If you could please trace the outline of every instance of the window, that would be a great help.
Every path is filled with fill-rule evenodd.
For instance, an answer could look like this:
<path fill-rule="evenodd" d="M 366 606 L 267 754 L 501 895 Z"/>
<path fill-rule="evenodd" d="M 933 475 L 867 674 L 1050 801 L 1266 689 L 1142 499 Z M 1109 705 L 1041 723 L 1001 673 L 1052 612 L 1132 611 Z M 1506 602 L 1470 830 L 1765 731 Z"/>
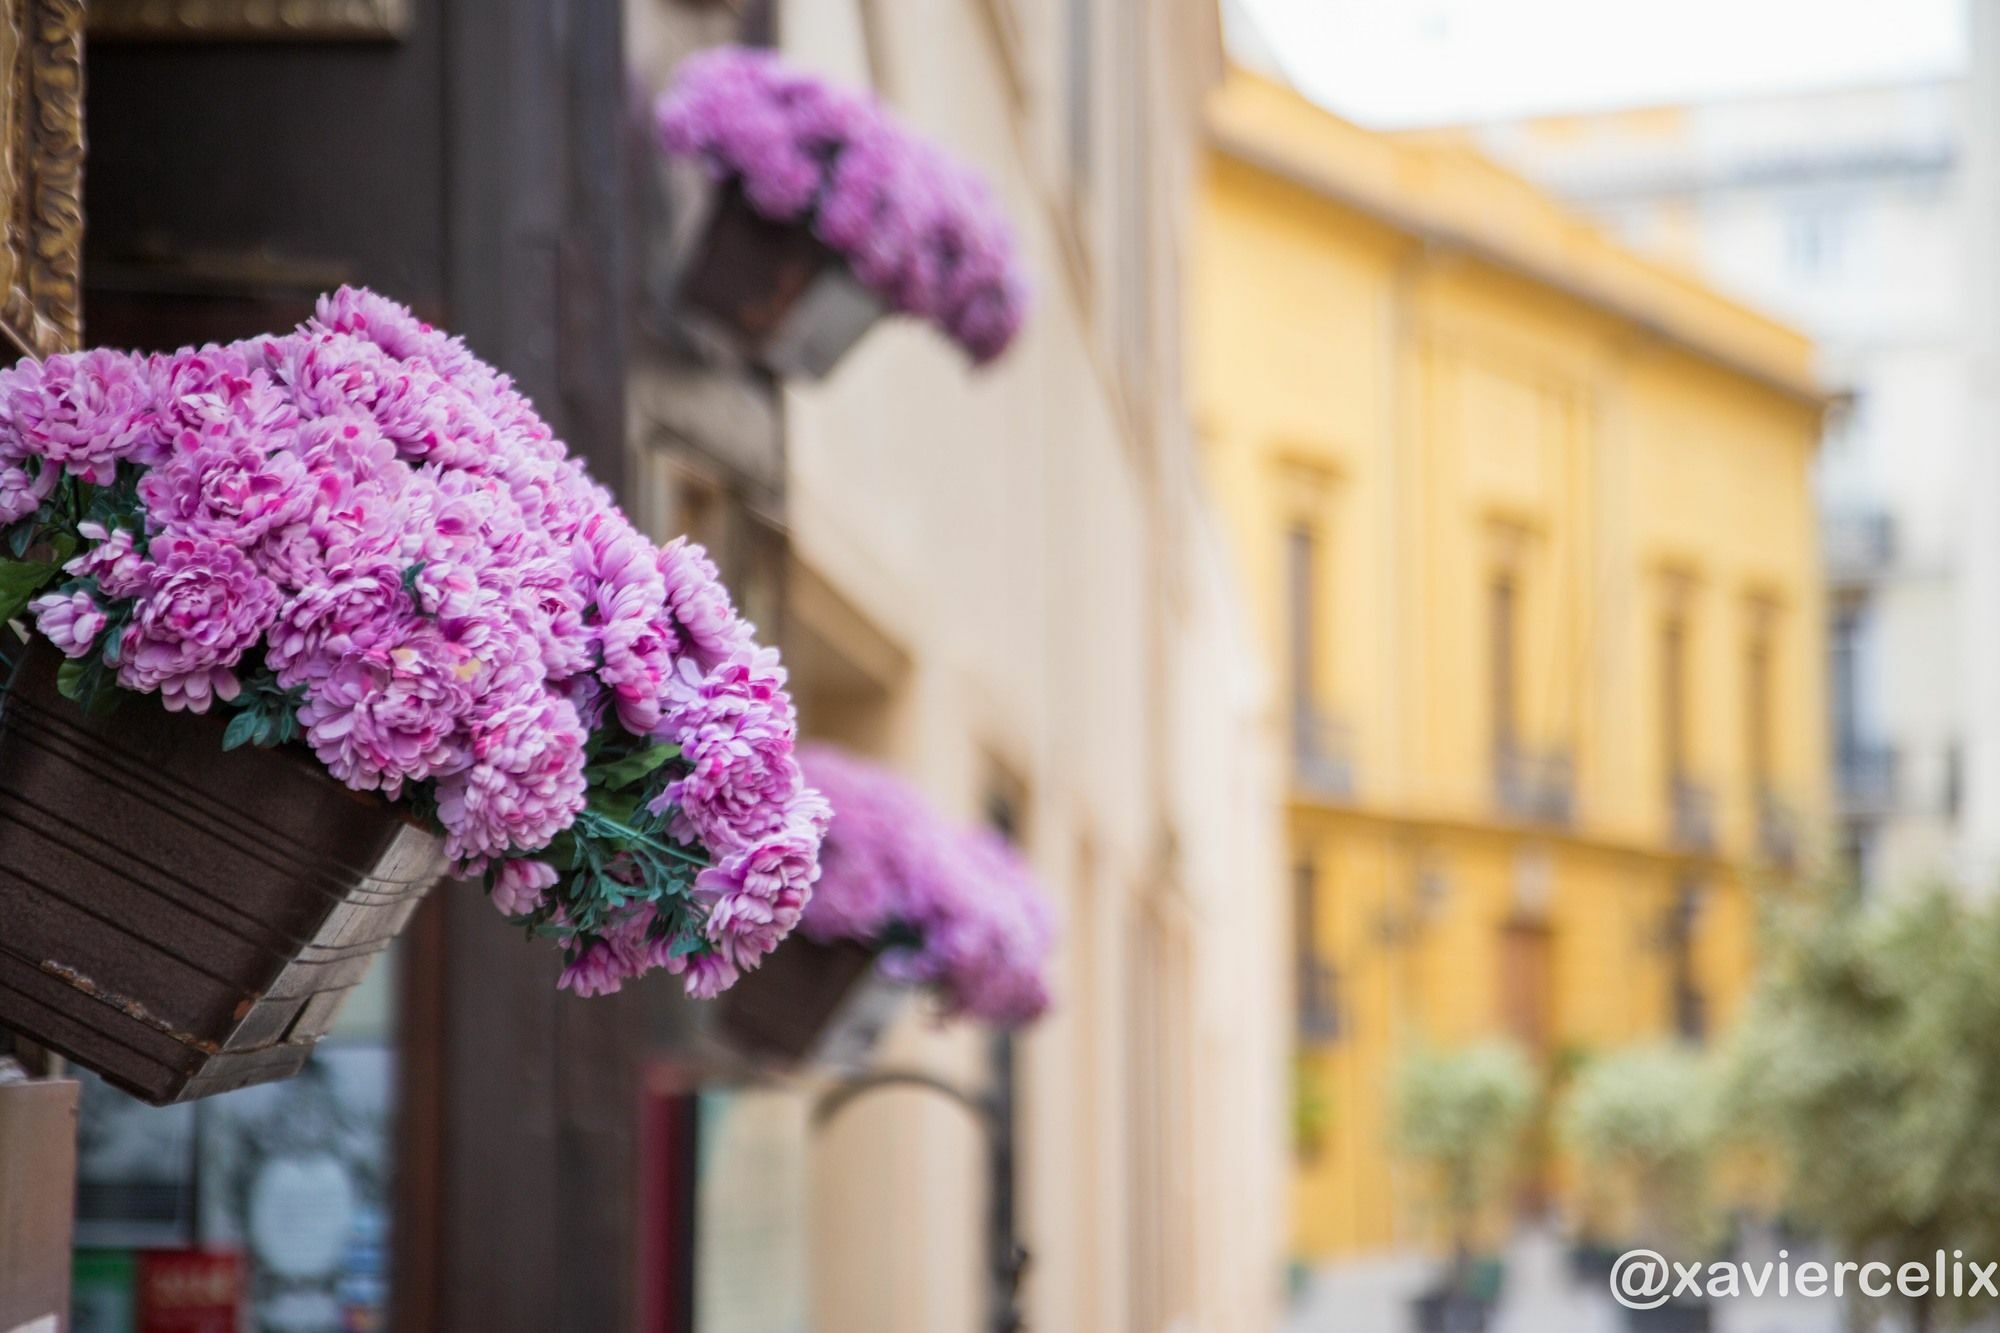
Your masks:
<path fill-rule="evenodd" d="M 1688 779 L 1687 726 L 1687 663 L 1689 631 L 1685 611 L 1675 606 L 1662 620 L 1660 635 L 1660 678 L 1659 721 L 1665 775 L 1670 788 L 1678 788 Z"/>
<path fill-rule="evenodd" d="M 1518 580 L 1512 572 L 1502 572 L 1489 585 L 1488 612 L 1490 710 L 1494 753 L 1503 758 L 1517 754 L 1520 746 L 1519 691 L 1518 683 L 1520 598 Z"/>
<path fill-rule="evenodd" d="M 1093 67 L 1095 46 L 1095 0 L 1066 0 L 1065 62 L 1065 165 L 1073 203 L 1081 200 L 1087 192 L 1094 158 L 1092 100 Z"/>
<path fill-rule="evenodd" d="M 1862 751 L 1863 667 L 1866 632 L 1866 607 L 1857 603 L 1847 603 L 1835 612 L 1830 639 L 1830 684 L 1834 714 L 1833 727 L 1836 752 L 1844 763 Z"/>
<path fill-rule="evenodd" d="M 1772 790 L 1774 773 L 1774 747 L 1771 710 L 1774 664 L 1772 609 L 1759 606 L 1752 609 L 1752 622 L 1745 654 L 1745 733 L 1746 765 L 1752 788 L 1761 794 Z"/>
<path fill-rule="evenodd" d="M 1696 881 L 1685 881 L 1677 887 L 1670 907 L 1666 929 L 1669 963 L 1670 1000 L 1676 1034 L 1687 1040 L 1700 1041 L 1706 1037 L 1709 1025 L 1706 998 L 1700 982 L 1695 944 L 1704 893 L 1703 887 Z"/>
<path fill-rule="evenodd" d="M 1845 209 L 1836 204 L 1813 203 L 1794 210 L 1787 221 L 1787 259 L 1792 270 L 1801 276 L 1821 277 L 1831 274 L 1839 267 L 1844 252 L 1848 218 Z"/>
<path fill-rule="evenodd" d="M 1309 523 L 1297 523 L 1286 534 L 1285 565 L 1288 662 L 1291 696 L 1296 716 L 1309 717 L 1316 711 L 1318 567 L 1319 555 L 1317 535 Z"/>
<path fill-rule="evenodd" d="M 1294 868 L 1293 922 L 1297 1019 L 1299 1036 L 1306 1041 L 1325 1042 L 1339 1038 L 1339 1025 L 1334 970 L 1321 954 L 1319 880 L 1311 856 L 1302 856 Z"/>

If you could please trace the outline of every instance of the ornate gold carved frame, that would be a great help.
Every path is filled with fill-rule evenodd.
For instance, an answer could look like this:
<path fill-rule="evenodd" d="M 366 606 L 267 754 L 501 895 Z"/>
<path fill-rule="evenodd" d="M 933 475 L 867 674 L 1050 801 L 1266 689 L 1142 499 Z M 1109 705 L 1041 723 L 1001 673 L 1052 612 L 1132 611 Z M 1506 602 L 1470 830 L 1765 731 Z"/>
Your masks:
<path fill-rule="evenodd" d="M 196 39 L 200 40 L 379 39 L 401 37 L 409 22 L 410 0 L 91 0 L 89 26 L 92 37 L 115 40 Z"/>
<path fill-rule="evenodd" d="M 40 356 L 77 347 L 81 333 L 80 268 L 83 223 L 82 0 L 5 0 L 5 19 L 0 24 L 0 67 L 6 71 L 6 94 L 0 104 L 0 144 L 4 144 L 4 166 L 0 168 L 0 191 L 4 191 L 5 238 L 0 248 L 0 326 L 16 350 Z"/>

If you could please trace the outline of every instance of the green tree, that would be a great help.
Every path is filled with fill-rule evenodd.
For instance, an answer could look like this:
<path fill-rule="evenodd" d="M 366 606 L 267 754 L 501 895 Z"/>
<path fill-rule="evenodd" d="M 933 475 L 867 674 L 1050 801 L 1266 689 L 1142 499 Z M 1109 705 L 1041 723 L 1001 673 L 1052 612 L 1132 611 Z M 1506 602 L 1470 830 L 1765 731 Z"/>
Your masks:
<path fill-rule="evenodd" d="M 1427 1171 L 1448 1227 L 1452 1247 L 1454 1280 L 1462 1284 L 1469 1267 L 1474 1237 L 1482 1210 L 1506 1187 L 1515 1164 L 1520 1135 L 1534 1105 L 1538 1080 L 1531 1062 L 1515 1045 L 1490 1041 L 1448 1051 L 1418 1050 L 1407 1055 L 1398 1071 L 1395 1092 L 1397 1139 L 1401 1153 Z"/>
<path fill-rule="evenodd" d="M 1708 1182 L 1717 1143 L 1717 1089 L 1711 1060 L 1695 1047 L 1671 1044 L 1617 1050 L 1581 1066 L 1563 1097 L 1556 1127 L 1563 1143 L 1577 1156 L 1588 1195 L 1618 1199 L 1636 1219 L 1640 1242 L 1693 1255 L 1714 1241 L 1714 1219 Z"/>
<path fill-rule="evenodd" d="M 1780 1150 L 1790 1214 L 1832 1238 L 1844 1260 L 1931 1264 L 1937 1250 L 1983 1260 L 2000 1257 L 2000 956 L 2000 911 L 1969 905 L 1942 891 L 1928 891 L 1865 908 L 1852 893 L 1831 894 L 1780 919 L 1768 975 L 1734 1038 L 1732 1115 Z M 1975 1319 L 1991 1302 L 1928 1296 L 1909 1302 L 1915 1328 Z"/>

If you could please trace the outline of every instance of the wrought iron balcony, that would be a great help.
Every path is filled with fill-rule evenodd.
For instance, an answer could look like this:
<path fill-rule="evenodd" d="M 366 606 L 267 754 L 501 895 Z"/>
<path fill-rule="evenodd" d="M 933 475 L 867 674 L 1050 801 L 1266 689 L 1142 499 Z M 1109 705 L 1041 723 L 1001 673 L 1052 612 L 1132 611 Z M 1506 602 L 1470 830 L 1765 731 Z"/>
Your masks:
<path fill-rule="evenodd" d="M 1340 1039 L 1342 1030 L 1338 991 L 1338 973 L 1334 966 L 1316 957 L 1306 956 L 1297 961 L 1297 1019 L 1299 1036 L 1304 1040 L 1328 1044 Z"/>
<path fill-rule="evenodd" d="M 1828 576 L 1836 582 L 1856 583 L 1878 577 L 1892 565 L 1897 555 L 1897 533 L 1893 516 L 1884 511 L 1868 509 L 1827 512 L 1822 519 L 1822 547 Z"/>
<path fill-rule="evenodd" d="M 1497 746 L 1494 755 L 1494 786 L 1496 803 L 1502 812 L 1512 818 L 1537 823 L 1567 825 L 1574 817 L 1574 776 L 1572 759 L 1566 751 L 1533 752 L 1517 745 L 1503 743 Z"/>
<path fill-rule="evenodd" d="M 1899 757 L 1894 747 L 1883 744 L 1851 742 L 1840 745 L 1837 754 L 1837 788 L 1843 813 L 1850 815 L 1877 815 L 1887 813 L 1896 807 L 1899 787 Z"/>
<path fill-rule="evenodd" d="M 1780 867 L 1789 868 L 1797 865 L 1800 856 L 1801 838 L 1798 815 L 1791 805 L 1766 787 L 1757 793 L 1757 826 L 1758 848 L 1764 859 Z"/>
<path fill-rule="evenodd" d="M 1308 703 L 1293 708 L 1293 761 L 1295 781 L 1308 794 L 1325 799 L 1343 801 L 1352 799 L 1355 788 L 1352 730 L 1346 724 L 1324 715 Z"/>
<path fill-rule="evenodd" d="M 1670 838 L 1673 846 L 1682 851 L 1702 853 L 1713 851 L 1716 845 L 1715 797 L 1708 787 L 1683 775 L 1677 775 L 1669 782 Z"/>

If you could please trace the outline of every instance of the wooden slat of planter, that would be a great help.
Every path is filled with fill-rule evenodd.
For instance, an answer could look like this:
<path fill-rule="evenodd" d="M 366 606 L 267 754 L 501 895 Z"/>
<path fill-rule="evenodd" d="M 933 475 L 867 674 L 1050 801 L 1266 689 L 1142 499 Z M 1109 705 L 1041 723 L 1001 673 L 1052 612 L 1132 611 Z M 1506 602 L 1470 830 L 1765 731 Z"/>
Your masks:
<path fill-rule="evenodd" d="M 112 718 L 89 718 L 54 690 L 57 654 L 39 640 L 27 650 L 0 713 L 0 989 L 0 1023 L 33 1036 L 150 1101 L 182 1099 L 295 1073 L 369 963 L 403 927 L 442 865 L 437 840 L 402 821 L 387 801 L 347 791 L 309 757 L 280 751 L 222 751 L 223 718 L 168 714 L 150 699 L 128 699 Z"/>

